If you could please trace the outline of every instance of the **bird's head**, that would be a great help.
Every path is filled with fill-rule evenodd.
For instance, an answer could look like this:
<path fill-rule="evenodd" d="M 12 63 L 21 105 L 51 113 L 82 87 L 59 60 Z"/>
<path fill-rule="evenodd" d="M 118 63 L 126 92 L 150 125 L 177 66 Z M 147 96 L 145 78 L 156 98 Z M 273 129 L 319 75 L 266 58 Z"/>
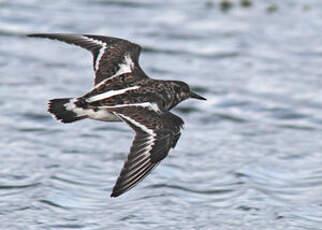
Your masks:
<path fill-rule="evenodd" d="M 202 100 L 207 100 L 207 99 L 203 97 L 192 91 L 189 85 L 183 82 L 177 82 L 176 81 L 177 85 L 175 88 L 176 94 L 178 96 L 176 97 L 181 99 L 180 101 L 190 98 L 192 98 Z"/>

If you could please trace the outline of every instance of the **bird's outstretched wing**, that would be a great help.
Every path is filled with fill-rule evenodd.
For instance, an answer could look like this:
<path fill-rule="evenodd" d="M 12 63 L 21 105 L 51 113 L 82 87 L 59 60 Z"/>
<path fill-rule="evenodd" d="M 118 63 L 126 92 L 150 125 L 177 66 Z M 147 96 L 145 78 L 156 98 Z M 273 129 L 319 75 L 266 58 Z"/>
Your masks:
<path fill-rule="evenodd" d="M 26 36 L 32 37 L 36 37 L 52 39 L 61 41 L 78 46 L 88 50 L 92 53 L 93 57 L 93 65 L 95 73 L 94 86 L 106 79 L 119 76 L 125 73 L 135 73 L 138 78 L 147 77 L 140 67 L 138 61 L 140 53 L 141 47 L 138 45 L 129 41 L 117 38 L 104 36 L 90 35 L 55 33 L 41 33 L 37 34 L 30 34 Z"/>
<path fill-rule="evenodd" d="M 161 112 L 155 108 L 157 106 L 149 106 L 150 103 L 142 103 L 142 105 L 137 104 L 117 107 L 110 109 L 128 124 L 136 132 L 132 147 L 114 187 L 111 196 L 116 197 L 129 190 L 137 184 L 146 176 L 150 173 L 153 168 L 157 166 L 159 162 L 167 156 L 170 150 L 174 148 L 180 136 L 182 127 L 184 123 L 181 118 L 167 111 Z"/>

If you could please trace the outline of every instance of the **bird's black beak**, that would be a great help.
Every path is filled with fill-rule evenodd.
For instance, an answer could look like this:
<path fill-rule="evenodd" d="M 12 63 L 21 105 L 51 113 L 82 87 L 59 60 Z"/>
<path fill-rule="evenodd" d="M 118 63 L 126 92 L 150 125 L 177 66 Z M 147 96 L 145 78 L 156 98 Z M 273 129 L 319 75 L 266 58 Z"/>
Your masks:
<path fill-rule="evenodd" d="M 193 92 L 191 92 L 190 95 L 191 98 L 193 98 L 201 100 L 207 100 L 207 99 Z"/>

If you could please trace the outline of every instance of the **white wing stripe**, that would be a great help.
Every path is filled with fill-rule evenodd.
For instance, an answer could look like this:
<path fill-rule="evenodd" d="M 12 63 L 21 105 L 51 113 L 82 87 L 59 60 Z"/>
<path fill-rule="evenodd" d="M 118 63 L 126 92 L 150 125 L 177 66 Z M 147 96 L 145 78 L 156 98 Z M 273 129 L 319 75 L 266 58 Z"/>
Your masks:
<path fill-rule="evenodd" d="M 129 190 L 139 183 L 140 181 L 141 180 L 149 174 L 147 173 L 144 174 L 146 175 L 141 175 L 129 184 L 128 184 L 121 189 L 124 191 L 124 192 Z M 156 167 L 158 165 L 159 165 L 160 162 L 159 162 L 155 164 L 152 164 L 147 168 L 145 170 L 149 169 L 148 170 L 147 172 L 152 171 L 152 169 Z"/>
<path fill-rule="evenodd" d="M 96 59 L 95 64 L 95 71 L 97 72 L 99 68 L 100 61 L 102 57 L 104 54 L 106 47 L 105 43 L 104 45 L 99 51 L 99 53 Z"/>
<path fill-rule="evenodd" d="M 135 157 L 136 158 L 131 159 L 131 162 L 137 161 L 136 162 L 131 164 L 129 168 L 130 170 L 136 167 L 136 166 L 142 164 L 140 163 L 144 161 L 151 156 L 145 154 L 147 153 L 145 152 L 140 155 Z M 142 157 L 142 159 L 136 160 L 140 157 Z M 143 157 L 141 156 L 144 155 Z"/>
<path fill-rule="evenodd" d="M 98 46 L 102 46 L 101 47 L 99 51 L 99 53 L 95 61 L 95 70 L 96 72 L 99 68 L 99 64 L 101 59 L 104 54 L 106 47 L 106 43 L 102 42 L 103 41 L 96 40 L 92 38 L 90 38 L 86 36 L 82 36 L 82 38 L 94 43 L 95 44 L 100 45 Z"/>
<path fill-rule="evenodd" d="M 121 104 L 112 106 L 101 106 L 98 108 L 107 109 L 119 108 L 126 107 L 132 107 L 130 106 L 139 107 L 147 107 L 156 112 L 160 112 L 160 110 L 157 104 L 156 103 L 144 102 L 142 103 L 125 104 Z"/>
<path fill-rule="evenodd" d="M 123 185 L 124 183 L 127 187 L 128 182 L 132 181 L 134 178 L 138 176 L 145 170 L 149 167 L 151 166 L 151 164 L 149 160 L 145 162 L 143 163 L 145 164 L 139 165 L 139 167 L 132 171 L 128 174 L 127 175 L 127 179 L 123 180 L 122 183 Z"/>
<path fill-rule="evenodd" d="M 125 178 L 123 179 L 131 177 L 144 167 L 147 165 L 151 164 L 151 162 L 149 158 L 148 159 L 148 155 L 146 159 L 145 157 L 145 160 L 140 162 L 140 164 L 139 164 L 135 167 L 131 167 L 131 171 L 130 169 L 127 174 L 123 177 Z"/>
<path fill-rule="evenodd" d="M 150 143 L 152 138 L 153 140 L 153 138 L 156 134 L 154 133 L 152 129 L 150 129 L 143 125 L 131 118 L 122 114 L 117 114 L 124 119 L 129 121 L 131 123 L 145 132 L 151 135 L 152 136 L 150 140 L 149 139 Z"/>
<path fill-rule="evenodd" d="M 101 100 L 106 99 L 110 97 L 122 94 L 130 90 L 134 90 L 140 88 L 140 86 L 133 86 L 128 88 L 117 90 L 111 90 L 107 92 L 93 96 L 87 99 L 86 101 L 90 103 L 92 102 Z M 102 106 L 101 108 L 103 108 Z"/>
<path fill-rule="evenodd" d="M 150 160 L 146 161 L 146 159 L 150 157 L 150 152 L 154 143 L 156 134 L 152 131 L 154 130 L 148 128 L 140 123 L 129 117 L 122 114 L 118 114 L 119 116 L 128 121 L 148 134 L 150 135 L 146 141 L 147 146 L 143 147 L 144 151 L 144 152 L 140 154 L 140 156 L 145 155 L 145 157 L 144 157 L 137 162 L 136 162 L 134 166 L 133 165 L 130 167 L 135 170 L 129 174 L 127 179 L 121 183 L 125 184 L 132 180 L 134 178 L 139 175 L 143 172 L 149 167 L 151 167 Z M 140 166 L 143 161 L 144 163 L 144 167 Z M 137 167 L 138 165 L 138 169 L 134 169 L 135 168 Z M 129 186 L 128 184 L 126 187 Z M 137 159 L 137 158 L 138 157 L 134 158 Z"/>

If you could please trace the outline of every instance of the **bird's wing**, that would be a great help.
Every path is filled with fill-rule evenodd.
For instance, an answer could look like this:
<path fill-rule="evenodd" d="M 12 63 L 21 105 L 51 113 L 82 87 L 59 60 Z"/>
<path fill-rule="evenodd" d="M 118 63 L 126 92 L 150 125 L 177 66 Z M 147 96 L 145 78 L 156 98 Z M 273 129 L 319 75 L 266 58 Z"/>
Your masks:
<path fill-rule="evenodd" d="M 129 125 L 136 133 L 130 151 L 114 187 L 111 196 L 116 197 L 130 189 L 140 182 L 144 177 L 148 175 L 153 168 L 157 166 L 159 162 L 167 156 L 170 150 L 174 148 L 180 136 L 183 123 L 182 119 L 168 111 L 162 112 L 155 110 L 155 106 L 148 106 L 149 103 L 143 103 L 143 105 L 131 105 L 116 107 L 109 109 L 115 113 Z"/>
<path fill-rule="evenodd" d="M 95 74 L 94 85 L 96 85 L 106 79 L 119 76 L 125 73 L 134 73 L 139 78 L 147 77 L 140 67 L 138 61 L 140 53 L 141 47 L 138 45 L 129 41 L 117 38 L 104 36 L 90 35 L 55 33 L 43 33 L 39 34 L 30 34 L 26 36 L 32 37 L 36 37 L 52 39 L 61 41 L 78 46 L 88 50 L 92 53 L 93 57 L 93 65 Z"/>

